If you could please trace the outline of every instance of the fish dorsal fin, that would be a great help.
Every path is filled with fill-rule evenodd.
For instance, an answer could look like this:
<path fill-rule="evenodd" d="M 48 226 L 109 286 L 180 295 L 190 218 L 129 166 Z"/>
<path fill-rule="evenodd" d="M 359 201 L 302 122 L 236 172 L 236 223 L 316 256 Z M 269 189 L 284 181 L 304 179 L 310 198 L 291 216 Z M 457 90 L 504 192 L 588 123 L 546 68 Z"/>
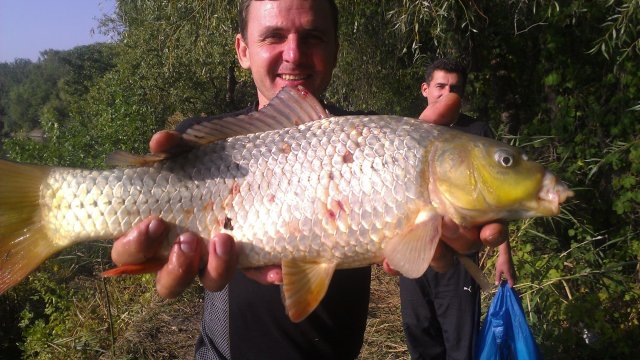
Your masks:
<path fill-rule="evenodd" d="M 442 217 L 431 209 L 427 209 L 420 212 L 416 219 L 415 224 L 407 231 L 385 242 L 383 253 L 390 266 L 401 273 L 406 277 L 411 278 L 416 278 L 421 276 L 427 269 L 431 261 L 441 234 L 441 227 Z"/>
<path fill-rule="evenodd" d="M 246 115 L 235 117 L 216 119 L 199 123 L 188 128 L 182 136 L 189 142 L 203 145 L 231 137 L 292 127 L 320 119 L 328 116 L 326 111 L 314 96 L 299 85 L 297 88 L 287 87 L 282 88 L 274 98 L 270 101 L 268 105 L 259 110 Z"/>
<path fill-rule="evenodd" d="M 123 151 L 115 151 L 107 156 L 106 161 L 105 161 L 107 165 L 114 166 L 128 167 L 133 166 L 141 167 L 144 166 L 151 166 L 157 162 L 164 160 L 171 156 L 168 154 L 158 153 L 143 155 L 139 155 L 133 154 Z"/>
<path fill-rule="evenodd" d="M 289 260 L 283 260 L 282 265 L 282 273 L 283 279 L 282 292 L 284 304 L 290 320 L 297 323 L 305 319 L 318 305 L 325 295 L 336 267 L 336 262 L 311 261 Z"/>

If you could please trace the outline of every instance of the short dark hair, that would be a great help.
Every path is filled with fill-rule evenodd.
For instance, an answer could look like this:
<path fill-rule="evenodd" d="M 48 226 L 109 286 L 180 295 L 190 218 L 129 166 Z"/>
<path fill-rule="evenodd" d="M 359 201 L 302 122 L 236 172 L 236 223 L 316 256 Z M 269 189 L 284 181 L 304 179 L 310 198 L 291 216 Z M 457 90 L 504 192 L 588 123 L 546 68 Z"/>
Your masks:
<path fill-rule="evenodd" d="M 425 76 L 425 80 L 428 85 L 432 79 L 433 74 L 436 70 L 440 70 L 451 73 L 455 73 L 459 75 L 462 81 L 461 85 L 463 89 L 466 85 L 468 74 L 466 67 L 459 62 L 455 60 L 448 58 L 443 58 L 435 61 L 430 64 L 426 67 Z"/>
<path fill-rule="evenodd" d="M 247 26 L 247 20 L 249 7 L 252 1 L 278 1 L 276 0 L 241 0 L 239 5 L 238 14 L 238 30 L 242 37 L 242 38 L 246 40 Z M 339 15 L 338 8 L 334 0 L 326 0 L 329 6 L 333 23 L 334 25 L 336 40 L 338 39 L 339 19 Z"/>

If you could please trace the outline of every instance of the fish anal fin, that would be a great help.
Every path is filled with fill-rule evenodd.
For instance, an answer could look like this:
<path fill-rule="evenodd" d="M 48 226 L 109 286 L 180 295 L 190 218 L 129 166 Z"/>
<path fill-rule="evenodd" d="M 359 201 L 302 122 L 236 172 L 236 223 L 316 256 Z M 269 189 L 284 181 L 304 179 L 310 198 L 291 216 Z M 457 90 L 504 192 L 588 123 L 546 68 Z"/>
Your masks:
<path fill-rule="evenodd" d="M 406 277 L 411 278 L 416 278 L 421 276 L 427 269 L 431 261 L 441 234 L 441 227 L 442 217 L 430 209 L 426 209 L 419 213 L 413 226 L 405 232 L 398 235 L 390 239 L 385 242 L 383 252 L 386 259 L 390 266 L 401 273 Z"/>
<path fill-rule="evenodd" d="M 226 118 L 218 118 L 194 124 L 187 128 L 182 136 L 188 143 L 204 145 L 231 137 L 293 127 L 327 117 L 329 115 L 316 98 L 303 88 L 299 86 L 295 88 L 289 87 L 282 88 L 267 106 L 249 114 Z"/>
<path fill-rule="evenodd" d="M 144 262 L 136 264 L 123 265 L 109 270 L 107 270 L 101 273 L 101 276 L 105 277 L 109 277 L 125 275 L 135 275 L 149 273 L 154 273 L 158 271 L 166 264 L 167 260 L 165 259 L 151 259 Z"/>
<path fill-rule="evenodd" d="M 336 262 L 311 261 L 289 260 L 282 261 L 282 273 L 283 279 L 282 292 L 284 304 L 289 318 L 294 322 L 299 322 L 305 319 L 318 305 L 325 295 L 336 267 Z"/>
<path fill-rule="evenodd" d="M 157 162 L 164 160 L 171 156 L 167 154 L 157 154 L 137 155 L 129 153 L 122 151 L 115 151 L 107 156 L 106 160 L 106 164 L 112 166 L 130 167 L 133 166 L 141 167 L 144 166 L 151 166 Z"/>

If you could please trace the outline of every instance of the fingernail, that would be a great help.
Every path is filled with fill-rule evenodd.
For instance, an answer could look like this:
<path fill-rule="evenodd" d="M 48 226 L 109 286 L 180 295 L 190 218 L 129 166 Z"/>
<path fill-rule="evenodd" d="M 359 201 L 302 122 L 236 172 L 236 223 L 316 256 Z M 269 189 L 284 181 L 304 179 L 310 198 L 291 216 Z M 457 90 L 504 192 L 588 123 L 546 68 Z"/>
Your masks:
<path fill-rule="evenodd" d="M 229 241 L 225 241 L 220 238 L 216 237 L 211 241 L 215 241 L 215 251 L 217 255 L 223 258 L 228 258 L 232 250 L 231 247 L 231 242 Z"/>
<path fill-rule="evenodd" d="M 267 279 L 269 283 L 277 285 L 281 285 L 282 282 L 281 281 L 277 273 L 273 272 L 269 272 L 267 275 Z"/>
<path fill-rule="evenodd" d="M 153 219 L 149 224 L 148 229 L 148 233 L 150 237 L 156 238 L 162 236 L 165 230 L 165 223 L 162 221 L 158 219 Z"/>
<path fill-rule="evenodd" d="M 197 241 L 193 235 L 187 234 L 182 234 L 179 238 L 179 244 L 182 251 L 187 254 L 191 254 L 195 252 L 196 245 L 196 241 Z"/>

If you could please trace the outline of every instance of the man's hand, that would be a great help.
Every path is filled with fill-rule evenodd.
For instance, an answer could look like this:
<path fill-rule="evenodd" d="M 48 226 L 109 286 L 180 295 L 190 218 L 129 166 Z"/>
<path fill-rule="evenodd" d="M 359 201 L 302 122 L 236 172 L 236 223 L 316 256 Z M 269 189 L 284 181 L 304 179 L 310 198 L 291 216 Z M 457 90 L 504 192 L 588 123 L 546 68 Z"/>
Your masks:
<path fill-rule="evenodd" d="M 466 227 L 458 225 L 449 218 L 445 217 L 442 224 L 442 231 L 441 242 L 437 245 L 442 247 L 438 255 L 438 248 L 430 266 L 436 271 L 441 272 L 447 271 L 453 264 L 453 257 L 455 253 L 466 254 L 479 251 L 484 246 L 495 247 L 504 243 L 507 239 L 507 227 L 501 223 L 490 223 L 482 226 Z"/>
<path fill-rule="evenodd" d="M 510 287 L 514 286 L 517 280 L 517 276 L 512 260 L 510 244 L 507 240 L 498 249 L 499 253 L 495 271 L 495 284 L 498 285 L 501 281 L 503 276 L 507 281 Z"/>
<path fill-rule="evenodd" d="M 238 262 L 238 250 L 234 240 L 229 234 L 216 234 L 207 244 L 204 239 L 193 233 L 188 232 L 180 235 L 171 248 L 167 261 L 157 273 L 156 286 L 159 295 L 165 298 L 173 298 L 179 296 L 190 284 L 197 275 L 204 286 L 207 290 L 216 291 L 222 290 L 228 283 L 236 270 Z M 112 259 L 117 266 L 138 264 L 150 259 L 162 259 L 162 244 L 168 242 L 168 225 L 160 218 L 151 216 L 135 226 L 128 232 L 115 241 L 112 250 Z M 180 134 L 174 131 L 162 131 L 155 134 L 150 141 L 150 150 L 154 153 L 169 153 L 178 151 L 182 147 L 189 146 L 184 143 Z M 245 270 L 247 276 L 263 284 L 282 284 L 282 274 L 279 266 L 270 266 Z"/>
<path fill-rule="evenodd" d="M 478 251 L 484 246 L 495 247 L 504 243 L 507 239 L 507 227 L 501 223 L 492 223 L 475 227 L 467 227 L 459 226 L 449 218 L 445 217 L 442 222 L 442 234 L 435 251 L 432 259 L 430 265 L 435 271 L 444 272 L 448 270 L 453 264 L 453 258 L 456 253 L 466 254 Z M 401 275 L 389 265 L 385 259 L 383 262 L 383 267 L 386 272 L 392 275 Z"/>
<path fill-rule="evenodd" d="M 499 222 L 486 224 L 481 226 L 469 227 L 460 226 L 449 218 L 445 217 L 442 224 L 442 234 L 441 239 L 450 246 L 457 252 L 463 254 L 467 254 L 481 250 L 483 245 L 491 247 L 496 247 L 504 243 L 507 239 L 507 228 L 505 224 Z"/>
<path fill-rule="evenodd" d="M 461 102 L 460 96 L 455 93 L 449 93 L 439 98 L 435 103 L 429 103 L 420 115 L 419 119 L 433 124 L 449 126 L 455 122 L 460 114 Z"/>

